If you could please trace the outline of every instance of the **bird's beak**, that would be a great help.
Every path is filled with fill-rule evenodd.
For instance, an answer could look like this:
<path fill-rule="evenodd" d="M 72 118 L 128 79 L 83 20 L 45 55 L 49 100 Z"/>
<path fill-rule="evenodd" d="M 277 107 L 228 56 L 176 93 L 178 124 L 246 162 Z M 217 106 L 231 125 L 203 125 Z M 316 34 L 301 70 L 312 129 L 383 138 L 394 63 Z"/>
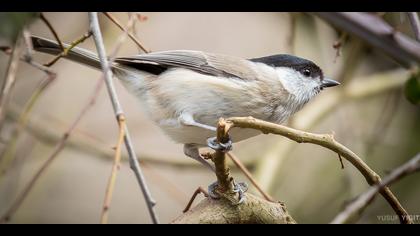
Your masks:
<path fill-rule="evenodd" d="M 322 86 L 322 88 L 333 87 L 341 84 L 337 81 L 331 79 L 325 78 L 324 78 L 322 82 L 321 88 Z"/>

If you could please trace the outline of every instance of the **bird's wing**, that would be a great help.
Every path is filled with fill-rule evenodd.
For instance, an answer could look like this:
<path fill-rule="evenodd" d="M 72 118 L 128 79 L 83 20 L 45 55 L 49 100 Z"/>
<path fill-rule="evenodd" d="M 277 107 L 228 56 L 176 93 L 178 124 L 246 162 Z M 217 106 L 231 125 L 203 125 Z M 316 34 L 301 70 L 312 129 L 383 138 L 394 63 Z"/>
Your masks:
<path fill-rule="evenodd" d="M 199 52 L 201 51 L 179 50 L 175 50 L 171 51 L 156 52 L 127 57 L 120 57 L 115 60 L 115 62 L 128 66 L 134 67 L 141 70 L 145 67 L 150 68 L 155 67 L 157 74 L 166 68 L 175 67 L 189 69 L 197 72 L 216 76 L 235 77 L 245 80 L 255 79 L 257 75 L 250 61 L 241 58 L 218 54 Z"/>

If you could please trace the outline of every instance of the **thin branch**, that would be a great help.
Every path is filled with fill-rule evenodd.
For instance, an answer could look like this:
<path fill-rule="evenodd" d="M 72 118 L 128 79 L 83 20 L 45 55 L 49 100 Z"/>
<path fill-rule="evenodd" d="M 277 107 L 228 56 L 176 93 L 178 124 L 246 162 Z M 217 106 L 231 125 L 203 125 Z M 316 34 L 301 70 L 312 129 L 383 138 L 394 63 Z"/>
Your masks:
<path fill-rule="evenodd" d="M 90 28 L 94 39 L 104 76 L 105 81 L 110 98 L 114 111 L 116 118 L 123 113 L 118 97 L 116 93 L 112 78 L 112 72 L 109 66 L 109 63 L 106 57 L 106 55 L 97 15 L 97 12 L 89 12 L 89 16 Z M 127 126 L 124 126 L 125 132 L 124 140 L 128 153 L 129 153 L 130 165 L 136 176 L 138 182 L 145 198 L 150 215 L 153 223 L 158 223 L 158 219 L 153 207 L 156 203 L 152 198 L 149 190 L 146 184 L 144 177 L 137 159 L 134 150 Z"/>
<path fill-rule="evenodd" d="M 294 129 L 284 126 L 260 120 L 250 117 L 234 117 L 226 120 L 226 133 L 233 127 L 246 128 L 250 128 L 259 130 L 265 134 L 271 133 L 283 136 L 299 143 L 313 143 L 322 146 L 335 152 L 353 164 L 365 178 L 370 185 L 381 183 L 381 177 L 377 174 L 359 157 L 349 149 L 336 141 L 332 135 L 326 134 L 314 134 Z M 412 223 L 411 219 L 408 218 L 408 214 L 387 186 L 379 191 L 388 202 L 400 218 L 401 223 Z"/>
<path fill-rule="evenodd" d="M 62 51 L 66 50 L 65 49 L 65 48 L 57 33 L 52 25 L 48 20 L 43 13 L 40 13 L 40 17 L 43 22 L 44 22 L 51 32 L 58 43 Z"/>
<path fill-rule="evenodd" d="M 361 38 L 373 46 L 382 50 L 400 63 L 410 69 L 414 65 L 420 63 L 420 43 L 401 33 L 396 31 L 395 29 L 378 16 L 369 13 L 351 12 L 317 12 L 316 15 L 322 18 L 326 21 L 344 30 Z"/>
<path fill-rule="evenodd" d="M 145 48 L 139 40 L 130 32 L 128 32 L 129 37 L 133 40 L 138 47 L 146 53 L 150 53 L 151 51 Z M 119 28 L 123 31 L 126 31 L 120 22 L 114 17 L 109 13 L 107 12 L 103 12 L 103 14 L 107 17 Z"/>
<path fill-rule="evenodd" d="M 117 145 L 116 145 L 114 161 L 112 168 L 111 174 L 106 191 L 103 207 L 101 218 L 101 224 L 105 224 L 108 222 L 109 210 L 109 209 L 111 202 L 116 180 L 117 172 L 120 168 L 121 154 L 121 147 L 123 143 L 125 134 L 125 119 L 123 115 L 118 116 L 119 130 L 119 135 Z"/>
<path fill-rule="evenodd" d="M 207 197 L 209 196 L 207 191 L 200 186 L 200 187 L 197 188 L 193 194 L 185 208 L 184 207 L 183 213 L 187 212 L 191 207 L 192 204 L 196 198 L 199 193 L 203 193 L 204 196 Z"/>
<path fill-rule="evenodd" d="M 124 140 L 125 132 L 125 118 L 123 114 L 117 116 L 119 128 L 119 136 L 117 144 L 115 150 L 114 162 L 112 168 L 111 174 L 109 180 L 106 191 L 101 218 L 101 224 L 108 224 L 109 209 L 111 204 L 112 196 L 114 191 L 117 174 L 117 172 L 120 168 L 121 158 L 121 147 Z M 113 60 L 119 50 L 123 44 L 126 38 L 128 31 L 134 24 L 135 17 L 134 16 L 129 19 L 127 27 L 123 34 L 118 37 L 116 44 L 110 56 L 110 64 Z"/>
<path fill-rule="evenodd" d="M 7 70 L 4 81 L 3 82 L 0 93 L 0 131 L 1 129 L 4 121 L 5 113 L 7 109 L 7 106 L 9 102 L 12 90 L 16 81 L 17 68 L 18 68 L 19 61 L 20 55 L 22 51 L 21 43 L 22 41 L 22 36 L 19 35 L 17 38 L 13 47 Z"/>
<path fill-rule="evenodd" d="M 248 170 L 245 165 L 243 165 L 241 161 L 231 152 L 227 153 L 227 154 L 232 161 L 244 174 L 248 179 L 266 200 L 273 202 L 275 202 L 274 198 L 269 195 L 269 194 L 265 192 L 253 177 L 251 173 Z"/>
<path fill-rule="evenodd" d="M 410 174 L 420 170 L 420 152 L 414 158 L 397 168 L 393 170 L 390 174 L 385 177 L 382 182 L 370 187 L 365 193 L 361 194 L 358 198 L 348 205 L 347 205 L 345 209 L 335 217 L 331 223 L 335 224 L 339 224 L 348 223 L 354 220 L 356 216 L 360 216 L 363 211 L 373 200 L 377 193 L 384 189 L 386 186 L 391 184 L 397 181 Z M 403 217 L 411 218 L 408 215 Z"/>
<path fill-rule="evenodd" d="M 228 167 L 226 159 L 225 152 L 221 151 L 222 150 L 217 150 L 214 154 L 213 160 L 215 165 L 215 172 L 217 177 L 218 185 L 218 190 L 224 193 L 227 192 L 231 192 L 233 188 L 232 182 L 232 178 L 230 176 L 230 171 Z M 217 129 L 217 141 L 220 143 L 224 143 L 228 142 L 229 138 L 229 136 L 225 130 L 226 130 L 226 124 L 224 119 L 220 118 L 218 122 Z"/>
<path fill-rule="evenodd" d="M 420 41 L 420 22 L 419 18 L 417 14 L 417 12 L 407 12 L 408 17 L 413 31 L 416 39 L 418 41 Z"/>
<path fill-rule="evenodd" d="M 0 160 L 0 176 L 4 175 L 8 167 L 12 162 L 14 158 L 16 151 L 18 139 L 21 133 L 26 127 L 28 123 L 31 112 L 39 99 L 43 93 L 50 85 L 56 78 L 56 74 L 52 71 L 46 70 L 47 76 L 44 80 L 41 81 L 32 93 L 25 105 L 22 112 L 18 115 L 17 122 L 17 126 L 13 132 L 11 136 L 10 141 L 8 141 L 7 147 L 3 153 Z M 29 59 L 28 64 L 33 65 L 37 68 L 42 67 L 43 66 Z M 8 109 L 8 114 L 9 116 L 10 109 Z M 47 67 L 43 69 L 48 69 Z"/>
<path fill-rule="evenodd" d="M 8 167 L 13 161 L 15 156 L 16 150 L 16 145 L 21 132 L 24 128 L 29 118 L 29 114 L 36 103 L 38 99 L 43 92 L 56 77 L 56 73 L 46 67 L 41 65 L 33 60 L 32 55 L 32 45 L 29 39 L 30 34 L 25 28 L 22 33 L 26 47 L 26 51 L 24 55 L 20 57 L 20 60 L 25 62 L 30 65 L 46 73 L 47 74 L 47 78 L 41 82 L 33 92 L 24 107 L 23 112 L 19 116 L 17 120 L 17 127 L 13 131 L 9 142 L 0 159 L 0 176 L 4 175 Z"/>
<path fill-rule="evenodd" d="M 79 38 L 72 42 L 69 47 L 65 48 L 62 52 L 55 57 L 49 62 L 44 64 L 44 66 L 49 67 L 56 63 L 60 58 L 67 56 L 68 53 L 75 47 L 79 44 L 83 42 L 92 35 L 90 31 L 86 33 Z"/>
<path fill-rule="evenodd" d="M 9 221 L 11 217 L 21 205 L 36 183 L 45 171 L 56 158 L 61 151 L 64 147 L 72 132 L 87 112 L 95 103 L 97 95 L 98 95 L 103 84 L 102 80 L 99 80 L 96 86 L 93 94 L 89 101 L 79 114 L 75 120 L 64 134 L 61 139 L 56 145 L 53 152 L 51 154 L 43 164 L 40 169 L 36 172 L 34 176 L 25 187 L 24 189 L 18 196 L 15 200 L 12 205 L 7 211 L 0 219 L 0 223 L 4 223 Z"/>

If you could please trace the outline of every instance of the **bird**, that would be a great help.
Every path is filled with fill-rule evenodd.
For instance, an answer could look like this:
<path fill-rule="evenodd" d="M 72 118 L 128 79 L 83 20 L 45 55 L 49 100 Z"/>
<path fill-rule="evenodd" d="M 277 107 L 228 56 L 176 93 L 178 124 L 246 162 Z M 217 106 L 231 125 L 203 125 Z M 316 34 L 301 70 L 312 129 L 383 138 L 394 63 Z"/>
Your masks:
<path fill-rule="evenodd" d="M 138 99 L 152 120 L 173 140 L 184 145 L 184 154 L 198 161 L 214 171 L 214 166 L 207 162 L 199 152 L 199 148 L 208 146 L 210 138 L 215 136 L 217 122 L 220 117 L 228 117 L 249 116 L 266 121 L 279 124 L 283 123 L 291 116 L 298 111 L 325 88 L 336 86 L 341 83 L 324 76 L 322 69 L 312 61 L 297 56 L 285 54 L 279 54 L 249 59 L 228 55 L 189 50 L 168 50 L 115 58 L 110 65 L 114 74 L 122 83 L 126 89 Z M 102 69 L 98 56 L 91 51 L 78 47 L 73 47 L 65 57 L 71 60 L 98 69 Z M 60 45 L 55 41 L 35 36 L 31 36 L 34 50 L 49 54 L 58 55 L 62 50 Z M 235 129 L 230 132 L 233 142 L 239 142 L 262 133 L 252 129 Z M 69 47 L 68 43 L 63 46 Z"/>

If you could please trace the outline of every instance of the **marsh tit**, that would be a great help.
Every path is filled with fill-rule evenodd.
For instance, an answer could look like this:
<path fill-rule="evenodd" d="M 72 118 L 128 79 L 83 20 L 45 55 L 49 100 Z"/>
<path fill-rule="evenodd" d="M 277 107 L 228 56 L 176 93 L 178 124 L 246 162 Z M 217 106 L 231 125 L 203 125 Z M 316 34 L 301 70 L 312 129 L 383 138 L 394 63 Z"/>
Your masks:
<path fill-rule="evenodd" d="M 184 144 L 184 153 L 212 169 L 214 168 L 200 155 L 198 148 L 207 146 L 207 138 L 215 136 L 217 120 L 221 117 L 249 116 L 271 122 L 281 124 L 325 88 L 339 85 L 339 82 L 325 78 L 321 69 L 312 61 L 290 55 L 278 55 L 249 59 L 243 59 L 238 57 L 190 50 L 171 50 L 116 58 L 111 65 L 114 73 L 128 90 L 138 98 L 150 116 L 163 131 L 176 142 Z M 87 50 L 76 47 L 68 53 L 68 59 L 99 69 L 102 69 L 97 55 Z M 36 51 L 57 55 L 61 52 L 60 46 L 54 41 L 37 37 L 32 37 L 33 46 Z M 260 132 L 252 129 L 235 129 L 231 131 L 232 140 L 236 142 L 261 134 Z"/>

